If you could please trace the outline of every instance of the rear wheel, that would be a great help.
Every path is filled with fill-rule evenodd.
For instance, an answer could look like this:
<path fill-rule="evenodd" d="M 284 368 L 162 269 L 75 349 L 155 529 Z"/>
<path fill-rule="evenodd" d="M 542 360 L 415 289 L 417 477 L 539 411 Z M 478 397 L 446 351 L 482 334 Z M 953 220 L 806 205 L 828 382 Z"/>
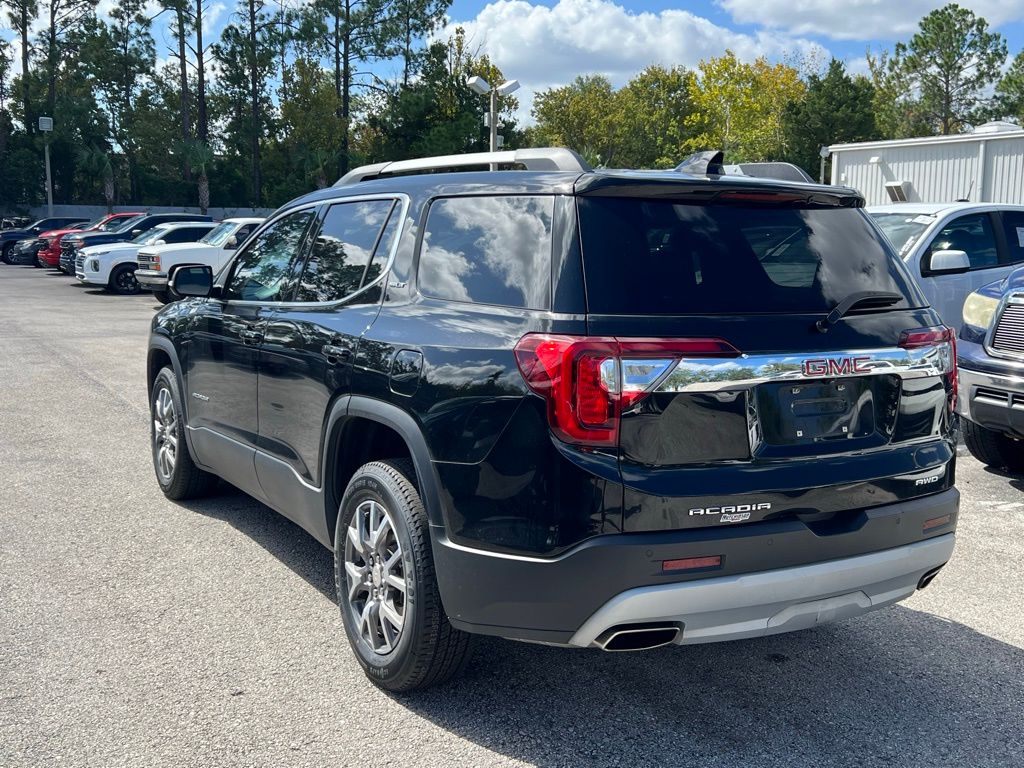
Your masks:
<path fill-rule="evenodd" d="M 13 244 L 9 243 L 3 245 L 2 250 L 0 250 L 0 261 L 6 264 L 11 264 L 10 254 Z"/>
<path fill-rule="evenodd" d="M 153 386 L 151 398 L 151 442 L 154 467 L 161 490 L 169 499 L 180 500 L 202 496 L 211 492 L 218 480 L 217 476 L 199 469 L 191 457 L 185 437 L 185 426 L 181 401 L 176 378 L 171 368 L 165 367 L 158 374 Z"/>
<path fill-rule="evenodd" d="M 442 607 L 435 576 L 427 516 L 414 482 L 415 475 L 411 464 L 404 459 L 367 463 L 355 473 L 342 499 L 334 543 L 336 587 L 346 634 L 358 661 L 371 681 L 385 689 L 398 692 L 425 688 L 447 680 L 462 670 L 471 653 L 471 636 L 455 629 L 449 622 Z"/>
<path fill-rule="evenodd" d="M 110 290 L 118 294 L 124 295 L 137 294 L 140 290 L 139 284 L 135 277 L 134 273 L 137 268 L 136 264 L 123 264 L 116 267 L 111 274 L 108 285 Z"/>
<path fill-rule="evenodd" d="M 1024 442 L 1016 440 L 996 431 L 983 427 L 963 418 L 962 423 L 965 444 L 972 455 L 984 464 L 994 467 L 1005 467 L 1013 471 L 1019 471 L 1024 470 Z"/>

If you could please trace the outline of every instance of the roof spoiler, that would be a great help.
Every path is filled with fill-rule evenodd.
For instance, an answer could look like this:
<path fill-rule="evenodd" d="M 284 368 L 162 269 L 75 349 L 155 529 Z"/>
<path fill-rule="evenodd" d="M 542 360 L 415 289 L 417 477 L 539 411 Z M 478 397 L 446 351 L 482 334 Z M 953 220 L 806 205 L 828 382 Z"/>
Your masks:
<path fill-rule="evenodd" d="M 679 172 L 702 176 L 741 175 L 753 177 L 810 183 L 815 183 L 814 179 L 800 167 L 788 162 L 758 162 L 724 165 L 724 153 L 720 150 L 695 152 L 681 162 L 674 170 Z"/>
<path fill-rule="evenodd" d="M 721 175 L 725 172 L 724 165 L 724 153 L 720 150 L 714 150 L 694 153 L 682 161 L 674 170 L 678 172 L 696 175 Z"/>

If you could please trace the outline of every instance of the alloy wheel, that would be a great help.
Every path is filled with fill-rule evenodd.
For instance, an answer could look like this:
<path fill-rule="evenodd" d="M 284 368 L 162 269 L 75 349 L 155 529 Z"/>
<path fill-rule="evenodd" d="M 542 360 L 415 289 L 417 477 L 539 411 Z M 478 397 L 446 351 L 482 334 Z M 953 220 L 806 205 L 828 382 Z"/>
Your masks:
<path fill-rule="evenodd" d="M 169 390 L 165 387 L 160 387 L 154 406 L 153 422 L 154 430 L 154 454 L 156 468 L 161 480 L 166 484 L 172 481 L 177 455 L 178 440 L 176 411 L 173 399 Z"/>
<path fill-rule="evenodd" d="M 402 550 L 391 515 L 383 505 L 374 500 L 366 500 L 358 504 L 347 531 L 344 560 L 347 586 L 345 594 L 359 637 L 376 653 L 382 655 L 390 653 L 397 646 L 405 623 L 407 583 Z"/>
<path fill-rule="evenodd" d="M 118 289 L 125 292 L 136 292 L 138 285 L 133 270 L 126 269 L 119 272 L 115 277 L 115 283 Z"/>

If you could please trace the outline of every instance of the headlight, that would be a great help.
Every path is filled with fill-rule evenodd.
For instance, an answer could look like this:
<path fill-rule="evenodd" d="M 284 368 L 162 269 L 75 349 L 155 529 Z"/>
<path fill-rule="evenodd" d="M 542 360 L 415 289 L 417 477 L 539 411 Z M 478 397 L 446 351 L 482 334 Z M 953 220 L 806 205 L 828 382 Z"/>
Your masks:
<path fill-rule="evenodd" d="M 962 313 L 964 324 L 984 329 L 988 328 L 1000 301 L 999 299 L 983 295 L 976 292 L 969 294 L 964 303 Z"/>

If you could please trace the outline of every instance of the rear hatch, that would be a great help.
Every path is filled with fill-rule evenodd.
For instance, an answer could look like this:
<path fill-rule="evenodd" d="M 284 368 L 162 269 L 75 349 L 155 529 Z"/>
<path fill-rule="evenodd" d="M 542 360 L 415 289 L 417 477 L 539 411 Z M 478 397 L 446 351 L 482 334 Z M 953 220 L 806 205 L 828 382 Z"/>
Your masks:
<path fill-rule="evenodd" d="M 728 185 L 598 178 L 580 189 L 578 207 L 591 341 L 574 351 L 575 440 L 594 451 L 616 453 L 625 489 L 622 528 L 631 531 L 732 524 L 795 516 L 824 533 L 856 527 L 865 509 L 947 489 L 953 483 L 952 402 L 955 392 L 953 335 L 941 325 L 907 272 L 861 209 L 862 200 L 848 191 L 736 181 Z"/>

